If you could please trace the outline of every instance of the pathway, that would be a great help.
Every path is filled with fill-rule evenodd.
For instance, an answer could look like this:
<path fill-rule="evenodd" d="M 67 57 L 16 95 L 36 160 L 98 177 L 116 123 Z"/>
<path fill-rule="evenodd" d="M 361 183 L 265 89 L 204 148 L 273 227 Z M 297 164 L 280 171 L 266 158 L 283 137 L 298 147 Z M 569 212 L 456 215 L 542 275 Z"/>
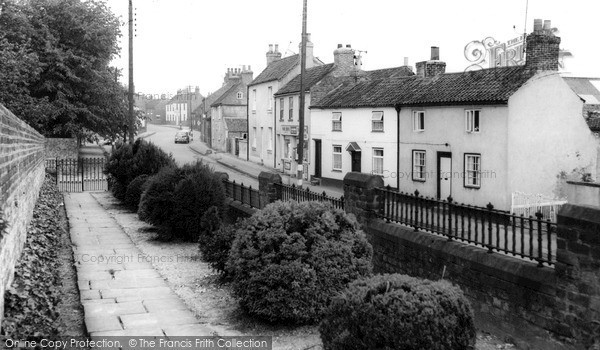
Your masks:
<path fill-rule="evenodd" d="M 78 281 L 87 330 L 91 337 L 118 336 L 207 336 L 216 334 L 223 335 L 222 330 L 206 324 L 200 324 L 196 317 L 170 288 L 161 276 L 118 224 L 101 206 L 90 193 L 65 193 L 64 198 L 70 229 L 77 271 Z"/>

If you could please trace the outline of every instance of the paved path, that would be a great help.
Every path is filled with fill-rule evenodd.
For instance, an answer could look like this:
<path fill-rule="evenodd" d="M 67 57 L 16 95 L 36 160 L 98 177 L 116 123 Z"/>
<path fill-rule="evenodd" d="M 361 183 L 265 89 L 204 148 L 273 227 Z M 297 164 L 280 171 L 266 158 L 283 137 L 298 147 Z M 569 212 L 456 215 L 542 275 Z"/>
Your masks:
<path fill-rule="evenodd" d="M 118 224 L 89 193 L 65 193 L 64 198 L 69 224 L 74 253 L 81 299 L 83 305 L 87 330 L 91 337 L 116 336 L 208 336 L 216 334 L 225 335 L 214 327 L 199 323 L 194 315 L 171 289 L 149 262 L 145 261 L 144 256 Z"/>

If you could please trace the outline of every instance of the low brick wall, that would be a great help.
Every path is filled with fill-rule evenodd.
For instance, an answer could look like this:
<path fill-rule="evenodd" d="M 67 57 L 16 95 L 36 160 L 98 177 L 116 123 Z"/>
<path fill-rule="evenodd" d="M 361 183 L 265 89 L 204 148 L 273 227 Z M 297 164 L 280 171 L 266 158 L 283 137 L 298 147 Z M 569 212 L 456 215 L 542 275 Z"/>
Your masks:
<path fill-rule="evenodd" d="M 3 296 L 6 289 L 12 282 L 15 264 L 21 254 L 26 237 L 27 227 L 32 217 L 33 211 L 44 177 L 44 145 L 45 141 L 44 137 L 19 119 L 3 106 L 0 104 L 0 215 L 8 225 L 1 233 L 0 240 L 0 296 Z M 3 297 L 0 301 L 0 317 L 4 314 Z"/>
<path fill-rule="evenodd" d="M 365 174 L 348 173 L 344 181 L 345 211 L 357 215 L 374 249 L 374 271 L 379 272 L 399 273 L 435 280 L 443 278 L 459 285 L 470 299 L 476 314 L 476 327 L 511 338 L 522 349 L 589 349 L 600 336 L 600 207 L 565 205 L 558 215 L 557 250 L 557 262 L 555 268 L 539 267 L 534 263 L 498 253 L 488 253 L 485 249 L 450 240 L 446 237 L 418 231 L 405 226 L 389 223 L 375 217 L 374 212 L 380 209 L 381 202 L 374 190 L 381 182 Z M 562 342 L 551 340 L 550 334 Z"/>

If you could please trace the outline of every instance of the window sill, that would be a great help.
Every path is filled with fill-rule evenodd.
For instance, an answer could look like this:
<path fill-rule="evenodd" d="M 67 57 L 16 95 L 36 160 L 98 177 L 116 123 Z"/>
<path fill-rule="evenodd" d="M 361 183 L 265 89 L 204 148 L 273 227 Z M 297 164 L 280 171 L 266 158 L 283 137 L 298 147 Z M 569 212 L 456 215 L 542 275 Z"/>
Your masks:
<path fill-rule="evenodd" d="M 343 171 L 340 169 L 332 169 L 332 173 L 333 172 L 341 173 Z"/>
<path fill-rule="evenodd" d="M 332 130 L 332 132 L 342 132 L 342 130 Z"/>
<path fill-rule="evenodd" d="M 373 130 L 370 132 L 375 133 L 384 133 L 384 130 Z"/>
<path fill-rule="evenodd" d="M 479 186 L 471 185 L 464 185 L 464 188 L 477 190 L 481 188 L 480 184 Z"/>
<path fill-rule="evenodd" d="M 479 131 L 466 131 L 467 134 L 478 134 L 481 132 Z"/>
<path fill-rule="evenodd" d="M 420 130 L 413 130 L 413 132 L 417 133 L 421 133 L 425 131 L 424 129 Z"/>
<path fill-rule="evenodd" d="M 417 179 L 413 178 L 412 181 L 414 182 L 418 182 L 425 183 L 426 181 L 426 179 Z"/>

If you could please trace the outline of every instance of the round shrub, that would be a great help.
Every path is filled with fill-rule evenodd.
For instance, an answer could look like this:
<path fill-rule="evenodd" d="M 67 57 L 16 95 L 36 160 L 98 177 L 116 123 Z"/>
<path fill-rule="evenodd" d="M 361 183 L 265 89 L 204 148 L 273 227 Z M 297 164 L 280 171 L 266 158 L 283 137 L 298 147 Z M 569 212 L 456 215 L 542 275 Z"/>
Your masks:
<path fill-rule="evenodd" d="M 127 188 L 124 201 L 127 206 L 137 211 L 141 196 L 144 189 L 144 186 L 150 176 L 146 174 L 138 176 L 130 182 Z"/>
<path fill-rule="evenodd" d="M 148 178 L 144 190 L 140 199 L 138 210 L 138 215 L 140 219 L 157 226 L 163 226 L 167 224 L 173 214 L 174 202 L 173 191 L 180 178 L 180 171 L 177 167 L 163 167 L 157 174 Z"/>
<path fill-rule="evenodd" d="M 174 199 L 174 209 L 171 218 L 171 227 L 174 237 L 185 241 L 198 242 L 198 238 L 200 233 L 200 224 L 203 216 L 213 205 L 221 213 L 225 202 L 225 191 L 221 180 L 208 166 L 200 164 L 194 167 L 182 169 L 184 173 L 175 187 L 173 193 Z"/>
<path fill-rule="evenodd" d="M 324 347 L 328 350 L 375 349 L 415 349 L 452 350 L 469 349 L 475 342 L 475 331 L 472 308 L 460 289 L 446 281 L 431 281 L 398 274 L 391 275 L 380 275 L 355 281 L 345 290 L 335 297 L 329 307 L 319 328 Z"/>
<path fill-rule="evenodd" d="M 248 313 L 271 322 L 302 323 L 314 322 L 319 319 L 333 296 L 346 287 L 349 282 L 360 277 L 370 275 L 371 268 L 372 249 L 354 217 L 325 203 L 313 202 L 290 202 L 274 202 L 244 221 L 243 225 L 238 229 L 231 249 L 227 267 L 233 278 L 232 284 L 235 295 L 239 298 L 242 309 Z"/>
<path fill-rule="evenodd" d="M 128 183 L 128 173 L 132 165 L 133 155 L 133 147 L 129 144 L 120 144 L 111 155 L 105 167 L 105 172 L 109 177 L 111 185 L 111 190 L 117 199 L 123 200 L 125 196 Z"/>

